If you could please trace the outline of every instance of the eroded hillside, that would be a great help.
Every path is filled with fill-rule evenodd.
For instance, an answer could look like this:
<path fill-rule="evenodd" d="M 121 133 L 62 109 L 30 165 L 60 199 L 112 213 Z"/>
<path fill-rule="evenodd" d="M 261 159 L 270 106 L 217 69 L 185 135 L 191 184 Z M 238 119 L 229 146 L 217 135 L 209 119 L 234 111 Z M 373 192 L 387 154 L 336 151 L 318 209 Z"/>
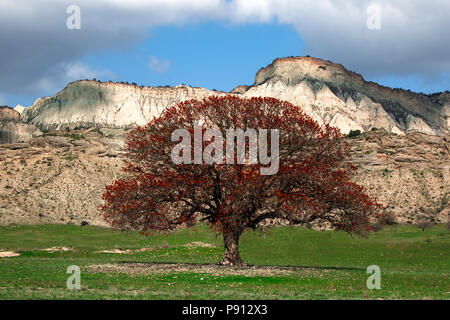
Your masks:
<path fill-rule="evenodd" d="M 105 187 L 121 174 L 122 160 L 119 155 L 123 150 L 123 129 L 89 129 L 72 131 L 55 131 L 33 138 L 28 143 L 5 144 L 0 146 L 0 224 L 69 223 L 80 224 L 84 221 L 96 225 L 105 225 L 98 211 L 101 201 L 101 195 Z M 355 181 L 365 186 L 370 194 L 377 197 L 396 217 L 399 222 L 413 222 L 424 211 L 432 211 L 436 221 L 444 222 L 448 221 L 448 204 L 450 179 L 449 170 L 449 137 L 428 136 L 418 133 L 401 136 L 390 133 L 384 130 L 376 130 L 348 139 L 352 149 L 352 160 L 359 168 Z"/>

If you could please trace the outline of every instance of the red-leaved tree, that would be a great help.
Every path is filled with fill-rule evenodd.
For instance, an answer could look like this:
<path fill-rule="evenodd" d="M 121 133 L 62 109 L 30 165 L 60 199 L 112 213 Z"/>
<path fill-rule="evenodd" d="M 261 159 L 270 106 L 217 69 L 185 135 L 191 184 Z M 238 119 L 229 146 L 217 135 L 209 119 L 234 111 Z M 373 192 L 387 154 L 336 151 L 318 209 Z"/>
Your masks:
<path fill-rule="evenodd" d="M 351 233 L 361 234 L 370 231 L 379 214 L 379 206 L 374 198 L 369 197 L 362 187 L 350 181 L 356 170 L 348 161 L 349 149 L 338 129 L 327 125 L 321 126 L 291 103 L 271 98 L 254 98 L 248 99 L 230 95 L 222 97 L 210 97 L 201 101 L 195 100 L 186 101 L 167 109 L 163 114 L 146 125 L 133 130 L 127 135 L 124 172 L 125 176 L 105 188 L 102 210 L 106 221 L 115 228 L 131 228 L 148 235 L 156 231 L 168 231 L 193 225 L 199 221 L 205 221 L 224 235 L 225 257 L 219 264 L 235 266 L 244 265 L 238 250 L 239 238 L 245 230 L 257 228 L 269 221 L 283 221 L 289 224 L 324 225 Z M 192 137 L 188 145 L 193 148 L 181 151 L 179 155 L 190 155 L 194 160 L 194 129 L 199 120 L 203 129 L 212 128 L 218 130 L 226 138 L 226 129 L 277 129 L 279 133 L 279 171 L 274 175 L 261 175 L 261 169 L 270 166 L 259 163 L 226 164 L 224 151 L 222 160 L 212 164 L 174 163 L 171 156 L 172 150 L 182 139 L 172 142 L 172 134 L 177 129 L 187 129 Z M 270 156 L 273 141 L 268 133 L 267 150 Z M 215 138 L 201 142 L 203 151 Z"/>

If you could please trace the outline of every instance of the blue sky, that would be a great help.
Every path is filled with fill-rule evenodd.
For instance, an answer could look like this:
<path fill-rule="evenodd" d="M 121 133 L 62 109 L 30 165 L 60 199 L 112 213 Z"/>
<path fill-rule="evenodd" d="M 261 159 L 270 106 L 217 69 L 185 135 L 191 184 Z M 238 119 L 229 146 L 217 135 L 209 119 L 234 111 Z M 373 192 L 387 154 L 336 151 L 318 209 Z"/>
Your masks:
<path fill-rule="evenodd" d="M 87 55 L 81 59 L 81 63 L 91 66 L 95 70 L 109 70 L 94 76 L 97 80 L 135 83 L 147 86 L 158 86 L 183 84 L 220 90 L 229 91 L 241 84 L 252 84 L 256 73 L 261 67 L 265 67 L 278 57 L 306 55 L 304 45 L 298 34 L 291 26 L 283 25 L 257 23 L 243 26 L 212 22 L 202 24 L 179 26 L 168 26 L 156 27 L 148 30 L 148 36 L 142 41 L 129 47 L 116 50 L 101 51 Z M 45 90 L 41 90 L 37 95 L 4 94 L 5 101 L 13 106 L 18 103 L 27 106 L 33 104 L 36 98 L 46 95 Z M 159 64 L 163 68 L 151 67 L 152 60 Z M 63 86 L 55 90 L 61 90 L 66 85 Z M 51 94 L 58 92 L 54 90 Z"/>
<path fill-rule="evenodd" d="M 188 26 L 166 26 L 152 29 L 148 38 L 141 43 L 127 50 L 89 56 L 85 59 L 86 63 L 105 69 L 112 70 L 116 76 L 115 80 L 133 82 L 148 86 L 187 84 L 193 86 L 200 86 L 212 89 L 228 91 L 241 84 L 252 84 L 256 73 L 258 69 L 269 64 L 277 57 L 303 55 L 305 51 L 301 39 L 293 28 L 285 25 L 265 24 L 254 24 L 246 26 L 227 25 L 211 22 L 203 24 Z M 158 59 L 161 65 L 166 60 L 166 68 L 153 70 L 149 65 L 152 57 Z"/>
<path fill-rule="evenodd" d="M 78 0 L 82 21 L 81 30 L 68 30 L 66 26 L 68 0 L 42 0 L 38 2 L 31 0 L 1 0 L 0 6 L 0 104 L 29 106 L 39 97 L 52 95 L 64 88 L 68 82 L 86 78 L 91 79 L 134 82 L 140 85 L 153 86 L 183 84 L 227 91 L 241 84 L 252 84 L 257 71 L 279 57 L 309 55 L 342 64 L 348 69 L 362 74 L 365 79 L 389 86 L 427 93 L 449 90 L 450 85 L 450 42 L 445 40 L 450 29 L 450 2 L 411 0 L 379 0 L 375 2 L 380 10 L 380 29 L 368 30 L 369 7 L 375 3 L 370 0 L 257 0 L 132 0 L 128 1 L 106 0 Z"/>

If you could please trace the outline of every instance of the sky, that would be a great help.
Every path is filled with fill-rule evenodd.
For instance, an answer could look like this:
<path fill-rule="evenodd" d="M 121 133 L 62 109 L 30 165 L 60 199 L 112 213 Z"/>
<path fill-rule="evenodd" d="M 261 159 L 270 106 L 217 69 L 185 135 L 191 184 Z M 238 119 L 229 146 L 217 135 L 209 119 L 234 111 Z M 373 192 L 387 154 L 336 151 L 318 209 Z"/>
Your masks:
<path fill-rule="evenodd" d="M 0 0 L 0 105 L 32 105 L 37 98 L 52 95 L 63 89 L 69 82 L 81 79 L 91 79 L 134 82 L 140 85 L 152 86 L 185 84 L 219 90 L 228 91 L 241 84 L 252 84 L 257 71 L 279 57 L 308 55 L 342 64 L 348 69 L 361 74 L 365 79 L 389 86 L 427 93 L 449 90 L 450 86 L 450 1 L 446 0 L 231 0 L 44 0 Z"/>

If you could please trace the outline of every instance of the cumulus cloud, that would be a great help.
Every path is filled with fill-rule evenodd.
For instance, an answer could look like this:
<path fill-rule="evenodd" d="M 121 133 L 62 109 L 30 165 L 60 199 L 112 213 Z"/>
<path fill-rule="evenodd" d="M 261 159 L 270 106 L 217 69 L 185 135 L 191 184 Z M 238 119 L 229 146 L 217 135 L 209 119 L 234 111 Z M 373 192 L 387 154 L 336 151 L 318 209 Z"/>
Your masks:
<path fill-rule="evenodd" d="M 234 8 L 236 21 L 257 20 L 261 22 L 276 21 L 294 26 L 305 43 L 308 53 L 313 56 L 320 57 L 341 63 L 350 68 L 370 76 L 420 74 L 431 76 L 443 71 L 450 71 L 450 44 L 445 35 L 450 28 L 450 2 L 437 0 L 398 0 L 394 1 L 384 0 L 373 1 L 369 0 L 304 0 L 300 1 L 278 0 L 263 0 L 254 5 L 253 1 L 240 0 L 232 3 Z M 380 29 L 369 29 L 366 22 L 371 16 L 367 10 L 372 4 L 380 8 Z"/>
<path fill-rule="evenodd" d="M 153 26 L 173 24 L 181 25 L 215 21 L 238 24 L 259 23 L 279 23 L 293 26 L 305 43 L 308 54 L 341 63 L 350 69 L 371 77 L 389 75 L 393 76 L 420 75 L 433 79 L 443 72 L 450 72 L 450 45 L 446 33 L 450 28 L 450 2 L 437 0 L 376 0 L 236 0 L 232 1 L 222 0 L 78 0 L 76 4 L 81 8 L 81 30 L 70 30 L 66 28 L 67 8 L 73 0 L 1 0 L 0 8 L 0 91 L 10 93 L 32 92 L 44 88 L 62 87 L 62 82 L 75 77 L 93 77 L 101 71 L 77 64 L 84 57 L 93 53 L 101 53 L 113 49 L 123 49 L 144 39 Z M 381 10 L 381 30 L 371 30 L 367 28 L 367 7 L 371 4 L 377 4 Z M 167 69 L 171 62 L 152 57 L 148 66 L 156 72 Z"/>
<path fill-rule="evenodd" d="M 206 17 L 215 19 L 222 11 L 217 9 L 224 4 L 221 0 L 192 0 L 188 1 L 172 0 L 157 0 L 149 1 L 131 0 L 127 1 L 117 0 L 78 0 L 77 4 L 81 10 L 81 29 L 69 30 L 66 26 L 66 21 L 69 16 L 66 12 L 68 6 L 73 4 L 73 0 L 43 0 L 39 1 L 29 0 L 1 0 L 0 5 L 0 82 L 0 90 L 11 93 L 29 93 L 42 89 L 49 82 L 54 83 L 64 79 L 55 71 L 73 63 L 92 53 L 101 53 L 111 49 L 124 49 L 148 36 L 148 31 L 153 25 L 195 23 L 205 21 Z"/>
<path fill-rule="evenodd" d="M 167 71 L 171 64 L 171 62 L 165 59 L 160 59 L 154 56 L 150 56 L 149 63 L 148 65 L 151 71 L 154 72 L 159 73 L 163 73 Z"/>

